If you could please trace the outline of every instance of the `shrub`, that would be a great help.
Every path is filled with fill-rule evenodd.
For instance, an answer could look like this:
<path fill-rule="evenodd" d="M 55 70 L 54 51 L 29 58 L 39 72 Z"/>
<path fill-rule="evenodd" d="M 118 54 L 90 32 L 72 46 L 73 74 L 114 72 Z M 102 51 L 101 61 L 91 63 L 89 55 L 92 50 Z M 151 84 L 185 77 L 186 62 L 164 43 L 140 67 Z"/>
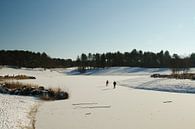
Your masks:
<path fill-rule="evenodd" d="M 63 91 L 59 88 L 57 88 L 51 89 L 53 88 L 46 89 L 42 86 L 35 85 L 31 84 L 25 84 L 18 82 L 6 82 L 2 84 L 0 84 L 0 93 L 15 95 L 16 95 L 33 96 L 39 98 L 43 100 L 60 100 L 67 99 L 69 98 L 69 94 L 67 92 Z"/>

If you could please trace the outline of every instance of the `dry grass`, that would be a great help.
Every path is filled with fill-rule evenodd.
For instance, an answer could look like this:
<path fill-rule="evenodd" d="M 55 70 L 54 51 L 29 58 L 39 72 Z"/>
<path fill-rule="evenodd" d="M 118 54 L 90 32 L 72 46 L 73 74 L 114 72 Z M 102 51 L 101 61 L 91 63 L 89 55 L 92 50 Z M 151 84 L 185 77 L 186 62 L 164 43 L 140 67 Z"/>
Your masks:
<path fill-rule="evenodd" d="M 19 82 L 6 82 L 4 83 L 7 88 L 10 89 L 20 89 L 24 87 L 30 88 L 34 88 L 34 89 L 38 88 L 38 85 L 32 84 L 26 84 Z"/>
<path fill-rule="evenodd" d="M 6 75 L 4 76 L 0 76 L 0 79 L 14 79 L 18 80 L 27 79 L 36 79 L 36 78 L 32 76 L 22 75 L 15 75 L 9 76 L 11 75 Z"/>
<path fill-rule="evenodd" d="M 64 91 L 60 88 L 49 88 L 48 91 L 54 95 L 50 96 L 41 96 L 40 99 L 42 100 L 49 101 L 56 100 L 57 95 L 61 92 Z"/>
<path fill-rule="evenodd" d="M 46 89 L 42 86 L 40 86 L 33 84 L 26 84 L 19 82 L 12 82 L 4 81 L 6 82 L 2 82 L 2 85 L 7 88 L 10 92 L 7 92 L 8 95 L 9 93 L 15 95 L 13 94 L 17 95 L 20 94 L 18 95 L 32 96 L 36 97 L 42 100 L 48 100 L 46 101 L 55 100 L 60 100 L 61 95 L 65 95 L 65 98 L 62 99 L 67 99 L 69 98 L 69 94 L 68 93 L 63 91 L 62 89 L 58 88 L 52 88 Z M 21 91 L 18 94 L 14 93 L 17 90 Z"/>
<path fill-rule="evenodd" d="M 48 89 L 51 90 L 55 93 L 60 93 L 62 91 L 61 88 L 55 88 L 51 89 L 52 88 Z"/>

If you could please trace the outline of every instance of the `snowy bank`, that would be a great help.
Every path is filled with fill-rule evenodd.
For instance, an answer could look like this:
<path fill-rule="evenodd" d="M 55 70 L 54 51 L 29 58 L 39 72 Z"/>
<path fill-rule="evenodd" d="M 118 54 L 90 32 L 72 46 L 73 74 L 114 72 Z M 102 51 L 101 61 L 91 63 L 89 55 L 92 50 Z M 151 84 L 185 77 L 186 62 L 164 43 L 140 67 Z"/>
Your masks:
<path fill-rule="evenodd" d="M 156 73 L 171 73 L 171 71 L 167 68 L 148 68 L 132 67 L 115 67 L 101 68 L 91 69 L 87 69 L 85 73 L 80 73 L 76 67 L 72 68 L 62 69 L 53 69 L 56 71 L 63 73 L 67 75 L 150 75 Z"/>
<path fill-rule="evenodd" d="M 0 94 L 0 129 L 20 129 L 22 128 L 27 129 L 32 129 L 33 125 L 32 120 L 35 118 L 31 118 L 34 116 L 30 116 L 33 114 L 30 114 L 32 108 L 36 107 L 38 103 L 39 102 L 30 97 L 15 96 L 5 95 Z"/>
<path fill-rule="evenodd" d="M 172 79 L 160 78 L 162 79 L 156 78 L 152 78 L 148 76 L 144 76 L 146 77 L 133 77 L 126 80 L 125 80 L 118 82 L 119 85 L 132 88 L 141 89 L 149 90 L 162 91 L 170 92 L 185 93 L 195 93 L 195 82 L 194 80 L 182 79 Z"/>

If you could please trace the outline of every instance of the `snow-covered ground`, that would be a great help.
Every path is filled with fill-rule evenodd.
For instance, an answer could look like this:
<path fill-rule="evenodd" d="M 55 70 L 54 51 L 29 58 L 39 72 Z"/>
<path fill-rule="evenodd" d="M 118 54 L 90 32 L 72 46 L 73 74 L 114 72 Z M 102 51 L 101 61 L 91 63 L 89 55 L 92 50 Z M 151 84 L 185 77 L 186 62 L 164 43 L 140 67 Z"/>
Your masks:
<path fill-rule="evenodd" d="M 105 69 L 101 68 L 97 69 L 86 70 L 86 72 L 82 74 L 83 75 L 148 75 L 158 73 L 164 74 L 165 73 L 170 73 L 171 71 L 169 69 L 165 68 L 147 68 L 131 67 L 110 67 L 108 68 L 103 68 Z M 53 69 L 59 72 L 65 73 L 67 75 L 81 75 L 81 74 L 80 73 L 76 68 L 71 68 L 67 69 Z"/>
<path fill-rule="evenodd" d="M 120 128 L 127 129 L 131 128 L 136 129 L 185 129 L 183 128 L 194 129 L 195 111 L 195 103 L 193 103 L 195 96 L 195 94 L 185 94 L 187 93 L 195 93 L 195 81 L 187 80 L 166 79 L 150 78 L 150 75 L 154 73 L 170 73 L 170 70 L 166 69 L 147 69 L 139 68 L 117 67 L 88 71 L 85 75 L 80 75 L 75 68 L 67 69 L 57 69 L 45 70 L 40 68 L 38 69 L 18 69 L 6 68 L 0 69 L 0 75 L 10 74 L 8 75 L 24 74 L 37 77 L 37 80 L 23 80 L 22 82 L 42 85 L 48 87 L 59 87 L 69 92 L 70 94 L 70 99 L 59 101 L 45 102 L 41 104 L 36 117 L 36 129 L 66 129 L 118 129 Z M 10 126 L 17 128 L 17 115 L 21 116 L 21 118 L 26 120 L 19 120 L 27 125 L 30 122 L 26 115 L 35 101 L 31 98 L 23 98 L 26 104 L 19 112 L 17 108 L 7 108 L 12 106 L 15 102 L 21 106 L 18 96 L 1 95 L 0 100 L 0 104 L 4 110 L 2 112 L 6 115 L 1 117 L 0 119 L 4 119 L 4 128 L 1 129 L 9 129 L 5 125 L 10 125 L 6 120 L 10 119 L 16 123 Z M 117 85 L 116 89 L 113 89 L 112 82 L 117 80 Z M 104 86 L 107 79 L 110 82 L 108 87 Z M 4 98 L 10 97 L 7 101 L 2 98 Z M 7 102 L 8 101 L 7 105 L 2 103 Z M 160 92 L 162 91 L 169 91 L 167 92 Z"/>
<path fill-rule="evenodd" d="M 26 128 L 31 129 L 32 127 L 32 123 L 30 114 L 29 114 L 31 109 L 35 106 L 36 106 L 36 102 L 33 98 L 29 97 L 13 96 L 8 95 L 4 95 L 0 94 L 0 129 L 28 129 Z"/>
<path fill-rule="evenodd" d="M 150 90 L 161 91 L 169 92 L 186 93 L 195 93 L 195 82 L 194 80 L 190 80 L 186 79 L 187 80 L 175 79 L 157 78 L 152 78 L 148 76 L 138 77 L 133 76 L 133 77 L 126 80 L 124 80 L 119 82 L 118 81 L 119 85 L 133 88 L 140 89 Z"/>

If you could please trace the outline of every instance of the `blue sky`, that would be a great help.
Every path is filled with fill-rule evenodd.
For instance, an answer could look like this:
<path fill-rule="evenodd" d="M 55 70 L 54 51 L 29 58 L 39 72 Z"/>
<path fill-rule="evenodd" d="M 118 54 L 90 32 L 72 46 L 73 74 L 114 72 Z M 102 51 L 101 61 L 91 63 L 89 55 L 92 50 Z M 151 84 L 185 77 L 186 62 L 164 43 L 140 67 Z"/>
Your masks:
<path fill-rule="evenodd" d="M 172 53 L 177 53 L 181 55 L 187 55 L 195 51 L 195 1 L 191 0 L 0 0 L 0 49 L 13 50 L 29 50 L 37 52 L 45 52 L 52 57 L 69 58 L 75 58 L 82 53 L 110 52 L 122 51 L 120 52 L 130 51 L 134 48 L 140 50 L 157 52 L 161 50 L 168 50 Z"/>

